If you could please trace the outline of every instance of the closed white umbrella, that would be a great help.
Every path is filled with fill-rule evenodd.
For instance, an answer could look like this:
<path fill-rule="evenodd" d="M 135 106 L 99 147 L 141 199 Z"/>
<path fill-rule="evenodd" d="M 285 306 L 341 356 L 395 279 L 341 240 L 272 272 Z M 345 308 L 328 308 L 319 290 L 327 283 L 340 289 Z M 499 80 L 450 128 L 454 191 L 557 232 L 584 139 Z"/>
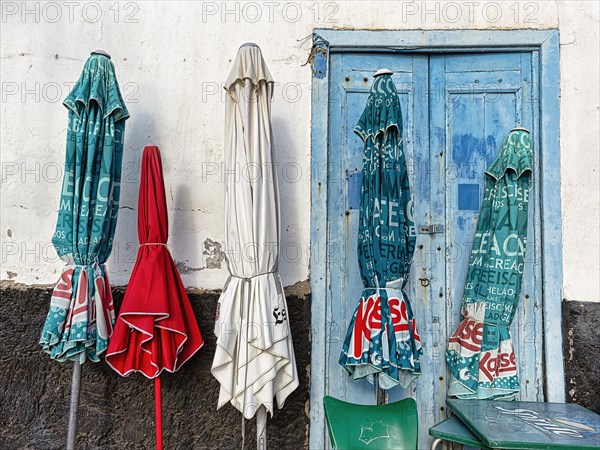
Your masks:
<path fill-rule="evenodd" d="M 257 428 L 258 444 L 267 447 L 264 431 L 267 410 L 273 416 L 275 400 L 280 409 L 288 396 L 299 384 L 285 297 L 278 271 L 278 263 L 280 224 L 279 195 L 271 125 L 271 101 L 274 82 L 257 45 L 249 43 L 240 47 L 225 87 L 229 94 L 226 99 L 225 141 L 226 163 L 226 253 L 230 275 L 219 300 L 215 328 L 217 346 L 211 372 L 220 383 L 218 409 L 229 401 L 249 420 L 259 411 Z M 244 439 L 244 428 L 242 423 L 242 435 Z"/>

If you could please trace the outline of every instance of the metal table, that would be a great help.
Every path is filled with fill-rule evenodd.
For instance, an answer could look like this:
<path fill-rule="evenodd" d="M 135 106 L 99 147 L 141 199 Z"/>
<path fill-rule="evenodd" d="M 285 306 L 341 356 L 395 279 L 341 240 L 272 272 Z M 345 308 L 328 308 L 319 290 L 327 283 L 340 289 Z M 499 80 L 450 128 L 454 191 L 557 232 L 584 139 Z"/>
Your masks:
<path fill-rule="evenodd" d="M 438 439 L 442 439 L 460 444 L 472 445 L 492 449 L 517 449 L 521 450 L 540 449 L 600 450 L 600 415 L 576 404 L 525 402 L 447 399 L 446 403 L 463 425 L 471 431 L 474 436 L 469 436 L 456 420 L 449 422 L 449 419 L 431 428 L 429 433 L 437 438 L 433 445 L 439 445 Z M 465 442 L 473 437 L 477 439 L 478 443 Z"/>
<path fill-rule="evenodd" d="M 462 449 L 462 445 L 467 445 L 480 448 L 483 450 L 488 450 L 488 447 L 482 444 L 480 440 L 460 421 L 457 416 L 451 416 L 451 417 L 437 424 L 429 429 L 429 435 L 435 438 L 431 446 L 431 450 L 437 450 L 440 444 L 442 444 L 444 441 L 451 442 L 459 445 L 454 445 L 454 448 Z"/>

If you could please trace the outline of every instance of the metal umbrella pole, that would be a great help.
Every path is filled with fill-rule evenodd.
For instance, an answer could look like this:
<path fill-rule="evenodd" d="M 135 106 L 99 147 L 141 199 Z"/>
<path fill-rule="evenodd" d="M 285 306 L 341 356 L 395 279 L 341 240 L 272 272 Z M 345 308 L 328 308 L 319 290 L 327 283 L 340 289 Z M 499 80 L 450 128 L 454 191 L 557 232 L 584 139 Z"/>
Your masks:
<path fill-rule="evenodd" d="M 71 388 L 70 407 L 67 440 L 67 450 L 75 450 L 77 437 L 77 421 L 79 405 L 81 373 L 81 363 L 77 360 L 73 365 L 73 370 Z"/>
<path fill-rule="evenodd" d="M 160 376 L 158 376 L 154 379 L 155 395 L 155 416 L 156 446 L 156 450 L 163 450 L 162 425 L 162 406 L 161 389 Z"/>
<path fill-rule="evenodd" d="M 256 412 L 257 434 L 257 450 L 267 450 L 267 412 L 265 406 L 260 406 Z"/>
<path fill-rule="evenodd" d="M 387 395 L 385 390 L 381 388 L 380 389 L 379 374 L 376 374 L 374 378 L 374 384 L 376 399 L 376 404 L 379 405 L 386 404 L 387 402 Z"/>

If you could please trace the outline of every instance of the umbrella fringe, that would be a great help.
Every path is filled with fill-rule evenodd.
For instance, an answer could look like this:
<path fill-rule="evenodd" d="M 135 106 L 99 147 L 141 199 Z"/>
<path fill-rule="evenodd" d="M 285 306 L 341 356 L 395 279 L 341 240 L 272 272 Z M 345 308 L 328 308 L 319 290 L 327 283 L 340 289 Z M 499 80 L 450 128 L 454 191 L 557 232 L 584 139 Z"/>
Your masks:
<path fill-rule="evenodd" d="M 83 363 L 88 359 L 93 362 L 99 362 L 101 354 L 106 351 L 115 320 L 113 300 L 107 272 L 103 264 L 95 263 L 91 265 L 81 265 L 69 264 L 64 267 L 60 277 L 53 290 L 48 314 L 41 334 L 40 343 L 44 351 L 59 362 L 76 361 Z"/>

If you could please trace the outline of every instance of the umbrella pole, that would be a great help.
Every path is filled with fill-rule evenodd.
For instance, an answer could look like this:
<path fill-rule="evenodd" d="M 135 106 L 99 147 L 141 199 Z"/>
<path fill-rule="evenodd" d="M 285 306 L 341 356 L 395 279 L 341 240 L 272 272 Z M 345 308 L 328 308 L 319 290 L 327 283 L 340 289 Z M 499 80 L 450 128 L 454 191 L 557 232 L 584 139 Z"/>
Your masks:
<path fill-rule="evenodd" d="M 386 392 L 382 389 L 380 387 L 379 382 L 379 378 L 380 374 L 376 374 L 375 376 L 374 387 L 375 385 L 376 404 L 379 405 L 385 404 L 387 403 L 386 398 Z"/>
<path fill-rule="evenodd" d="M 380 404 L 379 391 L 379 376 L 380 375 L 376 374 L 374 376 L 374 387 L 376 398 L 376 404 L 378 405 Z"/>
<path fill-rule="evenodd" d="M 78 360 L 73 363 L 73 370 L 71 388 L 70 407 L 67 440 L 67 450 L 75 450 L 77 437 L 77 422 L 79 403 L 80 390 L 81 372 L 81 364 Z"/>
<path fill-rule="evenodd" d="M 257 425 L 257 450 L 267 450 L 267 412 L 265 407 L 266 406 L 262 405 L 258 408 L 256 417 Z"/>
<path fill-rule="evenodd" d="M 162 450 L 162 418 L 161 391 L 160 376 L 154 378 L 155 394 L 155 399 L 156 435 L 156 450 Z"/>

